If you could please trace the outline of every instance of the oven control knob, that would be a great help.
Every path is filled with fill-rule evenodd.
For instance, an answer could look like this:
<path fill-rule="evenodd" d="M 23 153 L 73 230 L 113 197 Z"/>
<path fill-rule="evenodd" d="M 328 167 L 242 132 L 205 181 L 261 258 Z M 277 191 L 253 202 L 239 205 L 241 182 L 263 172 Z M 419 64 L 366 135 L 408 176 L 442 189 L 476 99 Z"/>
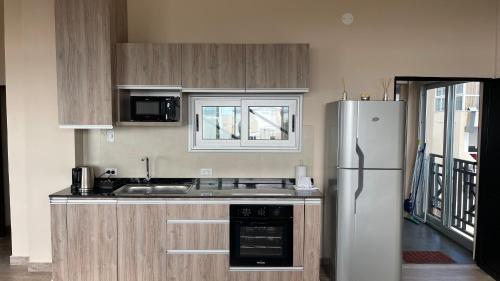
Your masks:
<path fill-rule="evenodd" d="M 266 216 L 266 209 L 264 208 L 259 208 L 257 212 L 258 215 L 264 217 L 262 216 Z"/>
<path fill-rule="evenodd" d="M 275 208 L 272 210 L 272 214 L 275 218 L 276 217 L 280 216 L 280 208 Z"/>
<path fill-rule="evenodd" d="M 251 215 L 251 211 L 250 208 L 245 208 L 241 210 L 242 215 L 246 217 L 247 217 Z"/>

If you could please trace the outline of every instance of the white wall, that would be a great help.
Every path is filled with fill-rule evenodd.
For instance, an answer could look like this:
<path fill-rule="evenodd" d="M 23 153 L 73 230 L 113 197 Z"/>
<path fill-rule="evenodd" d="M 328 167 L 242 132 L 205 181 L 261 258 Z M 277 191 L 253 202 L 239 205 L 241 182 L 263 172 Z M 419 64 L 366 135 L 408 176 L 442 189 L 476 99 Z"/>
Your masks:
<path fill-rule="evenodd" d="M 12 256 L 28 256 L 31 262 L 47 262 L 51 260 L 50 229 L 50 215 L 47 195 L 67 186 L 70 181 L 70 169 L 74 164 L 75 151 L 74 144 L 74 132 L 70 130 L 62 130 L 58 128 L 57 105 L 53 0 L 5 0 L 7 106 L 8 138 L 8 149 L 11 193 L 12 245 Z"/>
<path fill-rule="evenodd" d="M 305 96 L 305 123 L 311 143 L 307 145 L 312 173 L 317 180 L 323 176 L 323 135 L 325 103 L 339 99 L 341 90 L 340 78 L 346 77 L 350 98 L 358 98 L 364 91 L 375 97 L 381 97 L 380 78 L 397 75 L 493 77 L 495 67 L 497 0 L 451 0 L 447 1 L 415 0 L 385 0 L 375 1 L 347 0 L 256 0 L 252 1 L 230 0 L 129 0 L 129 37 L 132 42 L 230 42 L 244 43 L 307 42 L 311 44 L 311 92 Z M 70 169 L 74 163 L 74 132 L 57 129 L 55 60 L 53 14 L 53 0 L 6 0 L 6 29 L 9 143 L 13 239 L 13 255 L 28 256 L 34 261 L 50 261 L 49 217 L 47 195 L 54 191 L 68 186 L 70 182 Z M 171 130 L 117 129 L 117 144 L 108 146 L 96 132 L 85 134 L 87 160 L 100 165 L 108 164 L 103 156 L 92 156 L 97 152 L 114 157 L 110 164 L 119 163 L 124 176 L 142 173 L 142 167 L 136 158 L 144 153 L 154 153 L 150 145 L 159 143 L 152 137 L 159 136 L 168 140 L 188 137 L 185 127 Z M 278 158 L 289 156 L 278 155 L 274 162 L 268 163 L 264 155 L 254 154 L 234 167 L 230 160 L 216 163 L 216 176 L 220 170 L 226 176 L 288 176 L 295 162 Z M 182 141 L 169 148 L 177 153 L 162 151 L 155 172 L 171 176 L 191 174 L 193 162 L 211 165 L 214 158 L 227 159 L 234 157 L 223 154 L 192 154 L 184 153 L 188 146 Z M 354 13 L 355 23 L 351 26 L 343 26 L 339 17 L 346 12 Z M 175 165 L 169 165 L 167 159 L 175 159 Z M 279 169 L 274 169 L 276 163 L 281 165 Z M 133 146 L 140 141 L 142 146 Z"/>

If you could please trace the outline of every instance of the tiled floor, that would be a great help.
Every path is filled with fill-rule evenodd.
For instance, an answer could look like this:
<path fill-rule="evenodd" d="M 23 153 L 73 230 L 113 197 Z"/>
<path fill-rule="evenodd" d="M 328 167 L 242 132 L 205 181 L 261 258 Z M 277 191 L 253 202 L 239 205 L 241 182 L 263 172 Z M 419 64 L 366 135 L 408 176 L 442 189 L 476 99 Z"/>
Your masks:
<path fill-rule="evenodd" d="M 460 245 L 451 240 L 434 229 L 424 224 L 417 225 L 405 219 L 403 227 L 403 250 L 424 251 L 440 251 L 450 257 L 458 264 L 473 264 L 472 253 Z"/>
<path fill-rule="evenodd" d="M 26 266 L 9 266 L 9 260 L 11 253 L 10 238 L 0 238 L 0 280 L 3 281 L 51 281 L 51 274 L 47 273 L 29 273 Z"/>
<path fill-rule="evenodd" d="M 474 265 L 405 265 L 403 268 L 403 281 L 494 281 Z M 51 281 L 51 274 L 47 273 L 28 273 L 26 266 L 9 266 L 9 257 L 11 253 L 10 246 L 10 240 L 5 238 L 0 238 L 0 281 Z M 327 277 L 322 275 L 321 281 L 328 281 Z"/>

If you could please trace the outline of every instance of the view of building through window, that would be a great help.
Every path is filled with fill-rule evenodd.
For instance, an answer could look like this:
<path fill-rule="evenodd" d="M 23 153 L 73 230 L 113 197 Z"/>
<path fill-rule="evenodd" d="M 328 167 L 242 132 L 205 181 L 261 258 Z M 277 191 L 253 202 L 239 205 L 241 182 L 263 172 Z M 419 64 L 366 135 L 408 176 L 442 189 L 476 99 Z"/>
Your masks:
<path fill-rule="evenodd" d="M 443 156 L 443 149 L 445 129 L 445 123 L 446 93 L 450 94 L 453 86 L 455 97 L 455 102 L 453 119 L 453 153 L 455 158 L 471 161 L 476 161 L 477 157 L 479 116 L 480 92 L 480 82 L 470 82 L 452 85 L 448 90 L 446 86 L 435 88 L 430 88 L 426 91 L 427 99 L 426 130 L 426 134 L 427 152 Z"/>

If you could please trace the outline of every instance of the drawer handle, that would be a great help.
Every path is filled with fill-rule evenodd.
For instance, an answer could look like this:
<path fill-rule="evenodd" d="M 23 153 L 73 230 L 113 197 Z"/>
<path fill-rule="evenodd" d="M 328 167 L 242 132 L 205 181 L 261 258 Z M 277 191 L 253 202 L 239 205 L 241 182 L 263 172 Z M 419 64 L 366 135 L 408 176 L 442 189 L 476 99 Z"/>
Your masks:
<path fill-rule="evenodd" d="M 166 220 L 167 224 L 229 224 L 229 220 L 206 220 L 186 219 L 174 219 L 172 220 Z"/>
<path fill-rule="evenodd" d="M 172 255 L 192 254 L 218 254 L 225 255 L 229 254 L 229 250 L 166 250 L 167 254 Z"/>

